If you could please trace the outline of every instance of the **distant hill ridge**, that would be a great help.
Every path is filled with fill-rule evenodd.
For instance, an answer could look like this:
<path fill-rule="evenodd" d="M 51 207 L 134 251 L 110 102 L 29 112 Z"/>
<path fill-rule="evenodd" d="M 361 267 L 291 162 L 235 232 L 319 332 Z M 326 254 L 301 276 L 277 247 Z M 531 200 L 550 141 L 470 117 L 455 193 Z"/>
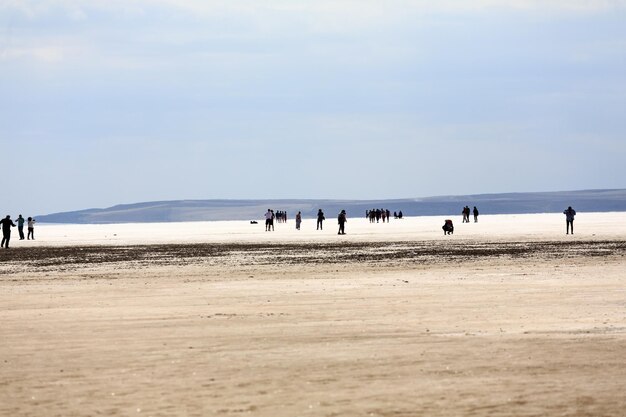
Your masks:
<path fill-rule="evenodd" d="M 39 223 L 63 223 L 86 224 L 113 223 L 236 220 L 261 219 L 268 208 L 287 211 L 289 218 L 293 218 L 299 210 L 305 218 L 314 217 L 318 209 L 322 208 L 328 217 L 334 216 L 342 209 L 347 210 L 349 217 L 358 217 L 365 216 L 365 211 L 374 208 L 385 208 L 392 212 L 401 211 L 407 216 L 446 215 L 458 215 L 464 205 L 477 206 L 481 214 L 515 214 L 561 212 L 570 205 L 580 212 L 595 212 L 626 211 L 626 189 L 613 189 L 609 190 L 593 190 L 550 192 L 486 194 L 457 196 L 444 196 L 406 199 L 367 200 L 282 199 L 262 200 L 185 200 L 146 202 L 133 204 L 123 204 L 101 209 L 90 209 L 36 216 Z"/>

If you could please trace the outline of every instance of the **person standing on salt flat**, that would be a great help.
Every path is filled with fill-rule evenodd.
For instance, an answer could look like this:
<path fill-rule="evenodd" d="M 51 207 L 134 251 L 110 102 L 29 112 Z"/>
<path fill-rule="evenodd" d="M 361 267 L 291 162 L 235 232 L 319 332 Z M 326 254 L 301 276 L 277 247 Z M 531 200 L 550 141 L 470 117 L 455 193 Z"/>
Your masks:
<path fill-rule="evenodd" d="M 342 210 L 338 216 L 338 220 L 339 228 L 338 234 L 343 235 L 345 235 L 345 224 L 347 221 L 346 211 Z"/>
<path fill-rule="evenodd" d="M 34 229 L 35 219 L 31 217 L 28 217 L 28 224 L 27 222 L 28 231 L 27 240 L 35 240 L 34 235 Z"/>
<path fill-rule="evenodd" d="M 301 212 L 299 211 L 296 216 L 295 219 L 296 225 L 296 229 L 299 230 L 300 230 L 301 220 L 302 222 Z"/>
<path fill-rule="evenodd" d="M 10 215 L 7 215 L 5 219 L 0 220 L 0 225 L 2 226 L 2 230 L 3 236 L 0 247 L 4 247 L 9 248 L 9 244 L 11 233 L 11 227 L 15 227 L 16 226 L 10 218 Z"/>
<path fill-rule="evenodd" d="M 265 231 L 270 231 L 271 224 L 272 222 L 273 214 L 270 208 L 265 214 L 265 220 L 266 218 L 265 227 Z"/>
<path fill-rule="evenodd" d="M 21 214 L 18 217 L 17 222 L 19 237 L 20 235 L 20 240 L 24 240 L 25 237 L 24 232 L 24 226 L 25 220 Z"/>
<path fill-rule="evenodd" d="M 317 215 L 317 229 L 315 230 L 322 230 L 323 228 L 323 222 L 325 219 L 324 213 L 323 213 L 322 209 L 319 209 Z"/>
<path fill-rule="evenodd" d="M 570 234 L 569 233 L 571 227 L 571 234 L 574 234 L 573 222 L 576 214 L 576 211 L 570 206 L 563 212 L 566 216 L 566 234 Z"/>

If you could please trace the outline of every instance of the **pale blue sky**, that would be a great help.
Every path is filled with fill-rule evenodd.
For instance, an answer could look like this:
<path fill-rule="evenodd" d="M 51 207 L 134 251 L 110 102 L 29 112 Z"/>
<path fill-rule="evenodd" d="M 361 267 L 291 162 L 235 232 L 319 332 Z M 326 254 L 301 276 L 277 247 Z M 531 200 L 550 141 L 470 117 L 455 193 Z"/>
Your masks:
<path fill-rule="evenodd" d="M 0 0 L 0 142 L 5 171 L 1 179 L 0 212 L 29 215 L 154 200 L 229 198 L 398 198 L 436 195 L 626 187 L 626 1 L 611 0 L 344 1 L 340 0 L 290 1 L 58 0 L 54 1 Z"/>

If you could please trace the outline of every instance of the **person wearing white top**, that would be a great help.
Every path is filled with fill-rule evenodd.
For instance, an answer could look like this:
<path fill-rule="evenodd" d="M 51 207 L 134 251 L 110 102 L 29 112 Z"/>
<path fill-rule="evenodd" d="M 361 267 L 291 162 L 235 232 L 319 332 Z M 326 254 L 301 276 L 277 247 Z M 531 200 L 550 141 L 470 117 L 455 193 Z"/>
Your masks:
<path fill-rule="evenodd" d="M 31 218 L 33 217 L 28 217 L 27 228 L 28 226 L 28 231 L 27 240 L 30 240 L 32 236 L 32 240 L 36 240 L 34 238 L 34 227 L 35 219 Z"/>
<path fill-rule="evenodd" d="M 268 210 L 265 214 L 265 218 L 266 220 L 265 225 L 265 229 L 266 231 L 270 231 L 270 227 L 272 222 L 273 214 L 270 208 Z"/>

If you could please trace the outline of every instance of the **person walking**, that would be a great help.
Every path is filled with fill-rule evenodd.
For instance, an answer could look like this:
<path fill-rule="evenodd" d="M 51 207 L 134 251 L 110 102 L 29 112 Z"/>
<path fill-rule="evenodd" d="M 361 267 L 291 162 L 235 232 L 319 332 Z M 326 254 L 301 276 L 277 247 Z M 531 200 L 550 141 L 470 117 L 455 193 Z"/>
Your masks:
<path fill-rule="evenodd" d="M 323 230 L 323 222 L 325 219 L 324 213 L 323 213 L 322 209 L 319 209 L 317 215 L 317 226 L 316 230 Z"/>
<path fill-rule="evenodd" d="M 301 212 L 299 211 L 296 216 L 295 220 L 296 224 L 296 229 L 299 230 L 300 230 L 301 223 L 302 221 Z"/>
<path fill-rule="evenodd" d="M 34 227 L 35 219 L 31 217 L 28 217 L 28 224 L 27 222 L 28 231 L 27 240 L 35 240 L 34 235 Z"/>
<path fill-rule="evenodd" d="M 4 247 L 7 249 L 9 248 L 9 244 L 11 233 L 11 227 L 15 227 L 16 226 L 10 218 L 10 215 L 7 215 L 5 219 L 0 220 L 0 224 L 2 228 L 3 237 L 1 242 L 0 247 Z"/>
<path fill-rule="evenodd" d="M 478 222 L 478 218 L 479 212 L 476 206 L 473 207 L 473 211 L 474 221 L 475 223 Z"/>
<path fill-rule="evenodd" d="M 18 231 L 20 238 L 20 240 L 24 240 L 25 239 L 24 232 L 24 226 L 25 220 L 21 214 L 18 216 L 17 223 Z"/>
<path fill-rule="evenodd" d="M 566 216 L 566 234 L 570 234 L 569 233 L 571 227 L 571 232 L 572 236 L 574 234 L 574 230 L 573 226 L 574 218 L 576 214 L 576 211 L 570 206 L 563 212 Z"/>
<path fill-rule="evenodd" d="M 347 221 L 346 211 L 342 210 L 338 216 L 338 220 L 339 228 L 338 234 L 343 235 L 345 235 L 345 224 Z"/>

